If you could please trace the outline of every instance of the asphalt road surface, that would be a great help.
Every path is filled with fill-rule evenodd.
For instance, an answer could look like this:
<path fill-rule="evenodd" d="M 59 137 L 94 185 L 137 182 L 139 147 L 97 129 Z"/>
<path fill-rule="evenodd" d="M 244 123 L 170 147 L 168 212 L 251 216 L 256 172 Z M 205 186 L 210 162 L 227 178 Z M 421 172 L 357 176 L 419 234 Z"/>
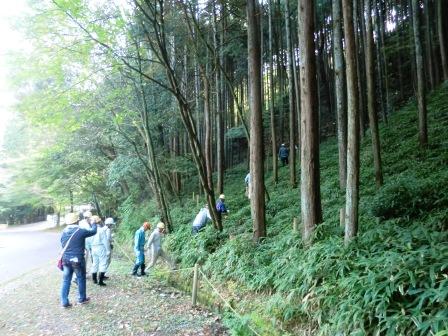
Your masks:
<path fill-rule="evenodd" d="M 59 241 L 60 233 L 57 232 L 43 231 L 49 227 L 46 222 L 18 226 L 0 230 L 0 284 L 10 281 L 29 271 L 39 268 L 53 260 L 56 268 L 57 259 L 60 249 L 60 245 Z"/>

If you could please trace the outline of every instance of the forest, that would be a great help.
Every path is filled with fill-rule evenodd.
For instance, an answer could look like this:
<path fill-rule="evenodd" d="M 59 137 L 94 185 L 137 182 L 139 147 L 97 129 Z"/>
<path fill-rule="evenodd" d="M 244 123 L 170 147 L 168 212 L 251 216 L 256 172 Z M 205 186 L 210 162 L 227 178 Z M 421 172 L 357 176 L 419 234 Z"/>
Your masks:
<path fill-rule="evenodd" d="M 27 39 L 26 51 L 10 54 L 10 82 L 17 96 L 14 118 L 8 123 L 0 156 L 6 181 L 0 185 L 0 223 L 20 224 L 42 220 L 48 213 L 62 217 L 77 204 L 91 203 L 100 216 L 118 218 L 117 240 L 130 247 L 134 232 L 146 221 L 167 224 L 166 248 L 181 268 L 199 264 L 210 278 L 219 284 L 241 317 L 222 307 L 225 325 L 236 335 L 312 335 L 448 335 L 448 2 L 444 0 L 260 0 L 113 0 L 30 0 L 30 8 L 15 24 Z M 198 235 L 192 236 L 190 227 L 196 213 L 206 203 L 213 220 Z M 219 194 L 225 194 L 229 216 L 220 216 L 215 206 Z M 278 154 L 282 143 L 289 151 L 289 164 L 283 165 Z M 250 172 L 249 199 L 244 178 Z M 188 281 L 179 275 L 178 284 Z"/>

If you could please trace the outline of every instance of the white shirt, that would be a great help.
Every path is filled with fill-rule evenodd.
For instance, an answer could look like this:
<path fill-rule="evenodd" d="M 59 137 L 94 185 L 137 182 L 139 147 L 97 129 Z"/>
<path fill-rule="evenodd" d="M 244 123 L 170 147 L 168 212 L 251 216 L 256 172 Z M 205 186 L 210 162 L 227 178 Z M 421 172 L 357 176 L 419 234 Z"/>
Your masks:
<path fill-rule="evenodd" d="M 152 248 L 153 251 L 157 252 L 161 250 L 162 237 L 163 235 L 164 234 L 160 233 L 158 228 L 156 228 L 151 234 L 148 240 L 147 246 L 148 250 L 150 248 Z"/>
<path fill-rule="evenodd" d="M 208 222 L 206 221 L 211 220 L 209 209 L 205 208 L 201 208 L 201 209 L 194 219 L 193 224 L 194 227 L 199 227 L 203 226 Z"/>
<path fill-rule="evenodd" d="M 104 226 L 105 227 L 100 227 L 97 229 L 97 233 L 92 237 L 92 239 L 91 243 L 92 247 L 98 246 L 102 246 L 106 249 L 106 253 L 109 253 L 110 249 L 110 241 L 108 238 L 106 229 L 108 228 Z"/>

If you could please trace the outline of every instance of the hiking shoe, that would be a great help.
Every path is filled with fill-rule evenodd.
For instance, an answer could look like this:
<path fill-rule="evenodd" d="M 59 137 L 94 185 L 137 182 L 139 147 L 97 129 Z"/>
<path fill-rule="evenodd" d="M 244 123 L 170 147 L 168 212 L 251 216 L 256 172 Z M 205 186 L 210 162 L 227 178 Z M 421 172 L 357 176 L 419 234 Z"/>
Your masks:
<path fill-rule="evenodd" d="M 65 309 L 71 308 L 73 306 L 71 305 L 73 304 L 69 303 L 61 306 Z"/>
<path fill-rule="evenodd" d="M 89 303 L 90 299 L 90 297 L 87 297 L 85 300 L 81 301 L 80 301 L 77 303 L 81 305 Z"/>

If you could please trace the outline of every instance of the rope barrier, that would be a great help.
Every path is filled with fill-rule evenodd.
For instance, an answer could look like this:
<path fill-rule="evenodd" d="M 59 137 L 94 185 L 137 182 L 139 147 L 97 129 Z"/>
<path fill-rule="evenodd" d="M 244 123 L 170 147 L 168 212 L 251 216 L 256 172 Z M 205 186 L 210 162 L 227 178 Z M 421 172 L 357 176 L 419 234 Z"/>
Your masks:
<path fill-rule="evenodd" d="M 124 249 L 119 245 L 121 244 L 115 243 L 114 246 L 118 246 L 120 249 L 122 254 L 125 255 L 130 262 L 130 263 L 134 264 L 134 261 Z M 192 270 L 195 268 L 193 267 L 186 267 L 188 268 L 175 269 L 171 269 L 170 272 L 176 272 L 188 270 Z"/>
<path fill-rule="evenodd" d="M 222 295 L 215 287 L 207 277 L 202 271 L 200 267 L 199 270 L 200 273 L 209 285 L 213 290 L 236 316 L 242 320 L 243 319 L 242 317 L 231 305 Z M 249 325 L 247 325 L 248 327 L 255 335 L 260 336 L 262 336 L 260 334 Z"/>
<path fill-rule="evenodd" d="M 115 243 L 114 242 L 114 246 L 118 246 L 120 249 L 123 255 L 125 255 L 129 260 L 133 265 L 134 263 L 133 258 L 132 260 L 123 248 L 119 245 L 121 244 Z"/>
<path fill-rule="evenodd" d="M 216 288 L 203 272 L 199 266 L 199 271 L 203 278 L 206 282 L 219 297 L 225 304 L 239 319 L 243 320 L 243 318 L 231 305 Z M 134 262 L 132 258 L 126 252 L 123 247 L 119 246 L 121 245 L 115 242 L 114 246 L 118 246 L 121 251 L 128 259 L 133 265 L 135 263 Z M 188 270 L 194 270 L 194 267 L 186 267 L 188 268 L 175 269 L 171 269 L 170 272 L 178 272 Z M 257 336 L 262 336 L 248 324 L 248 328 Z"/>

